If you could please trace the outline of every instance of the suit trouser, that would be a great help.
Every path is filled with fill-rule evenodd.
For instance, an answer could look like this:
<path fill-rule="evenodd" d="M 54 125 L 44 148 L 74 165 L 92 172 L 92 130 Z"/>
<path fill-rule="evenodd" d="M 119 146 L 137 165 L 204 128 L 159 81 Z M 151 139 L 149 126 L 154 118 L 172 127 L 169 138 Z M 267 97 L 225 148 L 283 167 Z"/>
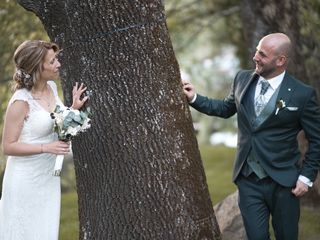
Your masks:
<path fill-rule="evenodd" d="M 248 239 L 251 240 L 270 240 L 269 231 L 269 224 L 270 214 L 272 217 L 272 224 L 275 234 L 277 240 L 298 240 L 298 224 L 300 213 L 300 209 L 299 198 L 295 197 L 291 192 L 292 188 L 288 187 L 284 187 L 275 182 L 270 177 L 259 179 L 254 173 L 249 176 L 245 177 L 240 174 L 236 182 L 239 190 L 239 206 L 242 216 Z"/>

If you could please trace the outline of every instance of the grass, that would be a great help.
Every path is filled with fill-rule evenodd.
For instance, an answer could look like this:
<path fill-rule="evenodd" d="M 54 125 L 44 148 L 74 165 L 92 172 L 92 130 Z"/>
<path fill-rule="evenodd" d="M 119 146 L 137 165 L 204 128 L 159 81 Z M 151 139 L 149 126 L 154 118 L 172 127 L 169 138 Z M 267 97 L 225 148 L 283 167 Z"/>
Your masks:
<path fill-rule="evenodd" d="M 79 239 L 79 227 L 78 214 L 77 193 L 75 192 L 69 192 L 71 193 L 66 193 L 62 194 L 61 210 L 60 231 L 60 235 L 59 239 L 62 240 L 74 240 Z"/>
<path fill-rule="evenodd" d="M 320 239 L 320 209 L 313 209 L 305 207 L 301 209 L 301 218 L 299 231 L 299 239 L 306 240 L 316 240 Z"/>
<path fill-rule="evenodd" d="M 211 198 L 214 205 L 222 200 L 231 193 L 235 191 L 236 187 L 232 181 L 232 176 L 233 162 L 235 154 L 235 149 L 231 148 L 227 148 L 221 145 L 216 146 L 203 146 L 200 148 L 201 156 L 204 166 L 207 179 L 207 182 Z"/>
<path fill-rule="evenodd" d="M 235 153 L 235 149 L 229 148 L 222 146 L 202 146 L 200 149 L 205 170 L 210 194 L 213 204 L 217 203 L 236 190 L 236 186 L 232 183 L 232 170 Z M 77 196 L 76 192 L 62 194 L 61 226 L 60 227 L 60 240 L 75 240 L 79 238 L 78 228 L 79 222 L 78 223 Z M 299 240 L 316 240 L 320 239 L 320 209 L 317 210 L 303 207 L 301 210 L 301 215 Z M 273 235 L 271 239 L 274 239 Z"/>

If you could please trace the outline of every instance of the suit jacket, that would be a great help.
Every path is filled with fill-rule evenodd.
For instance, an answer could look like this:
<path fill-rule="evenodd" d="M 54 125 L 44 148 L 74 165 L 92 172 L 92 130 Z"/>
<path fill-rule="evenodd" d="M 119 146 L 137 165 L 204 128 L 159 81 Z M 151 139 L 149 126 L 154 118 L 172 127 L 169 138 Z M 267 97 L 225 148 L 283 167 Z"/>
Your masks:
<path fill-rule="evenodd" d="M 272 112 L 259 125 L 255 124 L 255 116 L 252 111 L 253 107 L 253 97 L 248 96 L 253 92 L 247 90 L 255 86 L 259 76 L 252 71 L 239 71 L 234 80 L 230 94 L 223 100 L 211 99 L 198 94 L 195 102 L 190 105 L 199 111 L 209 115 L 227 118 L 237 113 L 238 129 L 238 143 L 233 175 L 233 182 L 238 177 L 251 149 L 258 155 L 261 166 L 272 179 L 284 186 L 291 187 L 295 186 L 297 179 L 300 174 L 314 181 L 320 166 L 320 110 L 315 90 L 311 87 L 294 78 L 286 73 L 280 87 L 277 98 L 277 103 L 281 98 L 286 106 L 280 109 L 276 115 L 276 105 Z M 302 166 L 299 165 L 300 153 L 298 146 L 297 137 L 298 132 L 303 129 L 309 141 L 309 146 Z"/>

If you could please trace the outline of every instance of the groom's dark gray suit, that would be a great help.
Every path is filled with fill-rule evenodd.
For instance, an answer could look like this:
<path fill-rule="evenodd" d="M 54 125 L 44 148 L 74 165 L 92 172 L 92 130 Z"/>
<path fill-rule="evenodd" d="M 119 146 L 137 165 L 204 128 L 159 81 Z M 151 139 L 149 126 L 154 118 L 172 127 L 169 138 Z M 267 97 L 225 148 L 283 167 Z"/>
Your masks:
<path fill-rule="evenodd" d="M 259 76 L 252 71 L 240 71 L 235 78 L 229 96 L 223 100 L 211 99 L 198 95 L 195 102 L 190 105 L 199 111 L 211 115 L 227 118 L 237 113 L 238 129 L 238 147 L 234 167 L 233 178 L 234 182 L 239 175 L 242 167 L 251 149 L 254 149 L 260 159 L 260 163 L 269 176 L 281 185 L 289 187 L 295 186 L 299 173 L 314 182 L 320 163 L 320 110 L 314 89 L 295 79 L 286 73 L 278 93 L 277 101 L 281 99 L 285 102 L 286 107 L 279 110 L 277 115 L 275 114 L 276 110 L 276 103 L 273 107 L 271 114 L 264 119 L 259 125 L 255 125 L 255 117 L 253 104 L 253 91 L 249 91 L 251 86 L 253 90 Z M 297 139 L 297 134 L 302 128 L 309 140 L 309 148 L 306 154 L 304 163 L 302 169 L 297 165 L 300 157 Z"/>
<path fill-rule="evenodd" d="M 223 100 L 212 99 L 199 95 L 191 106 L 203 113 L 210 115 L 227 118 L 237 113 L 238 131 L 238 144 L 236 157 L 234 165 L 233 180 L 237 183 L 238 179 L 245 177 L 243 173 L 248 166 L 246 162 L 248 158 L 253 152 L 260 165 L 268 176 L 280 186 L 289 187 L 294 187 L 300 174 L 314 182 L 320 165 L 320 111 L 315 90 L 311 87 L 302 83 L 286 73 L 281 84 L 259 117 L 256 117 L 254 110 L 254 95 L 255 89 L 259 76 L 252 71 L 240 71 L 235 78 L 229 96 Z M 300 156 L 297 139 L 297 133 L 303 129 L 309 141 L 309 146 L 305 156 L 305 160 L 302 166 L 299 166 L 299 162 Z M 282 100 L 286 106 L 277 111 L 276 103 Z"/>

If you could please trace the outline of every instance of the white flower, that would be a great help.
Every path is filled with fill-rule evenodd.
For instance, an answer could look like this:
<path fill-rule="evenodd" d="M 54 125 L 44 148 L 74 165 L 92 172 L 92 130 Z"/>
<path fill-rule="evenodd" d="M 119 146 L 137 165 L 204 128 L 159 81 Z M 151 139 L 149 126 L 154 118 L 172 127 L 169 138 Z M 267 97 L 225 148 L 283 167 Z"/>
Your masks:
<path fill-rule="evenodd" d="M 286 107 L 286 105 L 285 101 L 284 101 L 281 99 L 277 101 L 276 105 L 277 109 L 276 110 L 275 115 L 277 115 L 279 111 L 280 110 Z"/>
<path fill-rule="evenodd" d="M 91 127 L 91 123 L 90 125 L 91 120 L 88 118 L 86 119 L 85 120 L 82 126 L 82 129 L 85 130 Z"/>
<path fill-rule="evenodd" d="M 63 118 L 67 117 L 70 112 L 70 109 L 66 108 L 68 109 L 63 110 L 62 115 Z"/>
<path fill-rule="evenodd" d="M 66 132 L 66 134 L 70 134 L 72 136 L 76 136 L 79 131 L 81 127 L 79 126 L 73 127 L 69 126 Z"/>
<path fill-rule="evenodd" d="M 62 126 L 63 122 L 63 116 L 60 114 L 55 114 L 54 117 L 55 115 L 55 120 L 56 124 L 59 124 L 57 125 Z"/>

